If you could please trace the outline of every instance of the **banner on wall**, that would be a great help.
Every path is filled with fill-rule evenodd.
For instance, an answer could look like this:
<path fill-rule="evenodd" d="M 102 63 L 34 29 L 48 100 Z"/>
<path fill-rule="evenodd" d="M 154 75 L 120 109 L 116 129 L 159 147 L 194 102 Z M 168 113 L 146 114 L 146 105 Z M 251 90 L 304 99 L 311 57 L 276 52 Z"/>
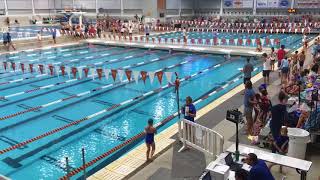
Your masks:
<path fill-rule="evenodd" d="M 224 7 L 235 8 L 253 8 L 253 0 L 224 0 Z"/>
<path fill-rule="evenodd" d="M 253 0 L 241 0 L 243 1 L 242 6 L 242 8 L 253 8 Z"/>
<path fill-rule="evenodd" d="M 279 0 L 279 8 L 289 8 L 290 7 L 290 3 L 289 0 Z"/>
<path fill-rule="evenodd" d="M 268 1 L 264 0 L 257 0 L 257 8 L 268 8 Z"/>
<path fill-rule="evenodd" d="M 296 7 L 301 8 L 319 8 L 320 6 L 320 1 L 318 0 L 298 0 L 294 1 L 296 2 Z"/>
<path fill-rule="evenodd" d="M 268 7 L 271 8 L 276 8 L 280 5 L 279 4 L 278 0 L 268 0 Z"/>
<path fill-rule="evenodd" d="M 233 0 L 224 0 L 224 6 L 227 7 L 233 7 Z"/>

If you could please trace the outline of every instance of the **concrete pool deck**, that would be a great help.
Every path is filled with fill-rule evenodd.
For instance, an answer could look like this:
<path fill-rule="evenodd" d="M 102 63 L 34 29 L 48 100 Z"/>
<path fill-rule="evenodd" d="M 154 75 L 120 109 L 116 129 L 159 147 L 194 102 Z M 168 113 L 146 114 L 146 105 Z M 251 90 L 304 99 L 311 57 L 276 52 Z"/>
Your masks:
<path fill-rule="evenodd" d="M 258 56 L 262 54 L 262 52 L 257 52 L 256 53 L 255 48 L 250 47 L 246 48 L 247 47 L 233 46 L 220 46 L 198 45 L 194 45 L 172 44 L 169 43 L 165 44 L 157 44 L 138 42 L 118 41 L 102 39 L 88 39 L 90 40 L 86 40 L 86 42 L 102 44 L 118 46 L 127 46 L 141 48 L 147 48 L 165 50 L 171 49 L 175 51 L 184 51 L 195 52 L 204 53 L 225 54 L 223 55 L 229 54 L 239 56 Z M 264 48 L 263 50 L 264 52 L 268 52 L 271 50 L 268 48 Z"/>
<path fill-rule="evenodd" d="M 212 160 L 212 158 L 201 152 L 191 149 L 185 152 L 179 153 L 178 152 L 182 145 L 177 140 L 177 124 L 174 124 L 160 133 L 155 137 L 156 145 L 155 160 L 150 163 L 146 163 L 146 158 L 145 156 L 146 148 L 145 144 L 142 144 L 128 153 L 94 174 L 88 178 L 89 180 L 124 179 L 138 180 L 145 179 L 155 180 L 170 179 L 174 180 L 187 179 L 198 179 L 208 163 Z M 216 131 L 225 137 L 224 150 L 235 142 L 231 138 L 236 134 L 234 133 L 235 125 L 226 120 L 225 119 L 225 109 L 236 108 L 243 109 L 242 104 L 243 97 L 241 94 L 244 88 L 242 84 L 235 88 L 198 111 L 197 116 L 197 121 L 198 123 Z M 271 76 L 270 82 L 272 82 L 269 89 L 269 95 L 273 102 L 277 102 L 277 97 L 280 82 L 277 72 L 273 72 Z M 320 173 L 316 170 L 320 168 L 320 157 L 311 153 L 308 153 L 307 160 L 313 161 L 313 165 L 308 175 L 312 179 L 317 179 Z M 272 171 L 273 175 L 278 179 L 285 176 L 287 179 L 299 179 L 299 177 L 295 170 L 286 168 L 284 169 L 285 175 L 283 175 L 277 172 L 275 167 Z M 262 82 L 262 72 L 252 78 L 255 87 L 259 86 Z M 247 137 L 243 135 L 240 135 L 240 143 L 248 143 Z M 309 60 L 311 55 L 309 50 L 307 54 Z M 308 62 L 304 64 L 306 68 L 311 62 Z"/>

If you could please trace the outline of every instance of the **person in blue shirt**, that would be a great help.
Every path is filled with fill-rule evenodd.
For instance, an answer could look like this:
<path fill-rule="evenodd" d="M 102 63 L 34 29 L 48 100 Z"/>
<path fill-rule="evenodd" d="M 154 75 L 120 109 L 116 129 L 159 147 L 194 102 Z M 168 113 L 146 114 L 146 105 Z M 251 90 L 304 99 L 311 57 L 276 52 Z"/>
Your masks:
<path fill-rule="evenodd" d="M 276 138 L 273 143 L 272 151 L 273 153 L 277 153 L 282 155 L 286 155 L 288 151 L 288 144 L 289 142 L 288 131 L 287 127 L 282 127 L 281 130 L 281 135 Z M 280 164 L 280 173 L 282 173 L 283 168 Z M 276 164 L 272 164 L 269 166 L 269 170 L 270 169 Z"/>
<path fill-rule="evenodd" d="M 257 157 L 257 155 L 253 153 L 249 153 L 246 159 L 245 160 L 246 163 L 251 166 L 251 168 L 249 172 L 248 179 L 249 180 L 275 180 L 275 179 L 271 173 L 265 162 L 263 160 L 259 160 Z"/>
<path fill-rule="evenodd" d="M 184 115 L 184 118 L 190 121 L 194 122 L 194 118 L 196 117 L 196 109 L 194 105 L 192 103 L 192 99 L 189 95 L 187 98 L 186 96 L 186 105 L 184 107 L 183 106 L 181 110 Z"/>
<path fill-rule="evenodd" d="M 246 81 L 245 85 L 244 98 L 244 112 L 246 119 L 246 125 L 247 129 L 246 130 L 246 134 L 252 135 L 253 134 L 252 129 L 253 131 L 253 118 L 252 113 L 253 115 L 253 108 L 255 103 L 256 105 L 255 96 L 255 91 L 253 90 L 251 81 Z"/>
<path fill-rule="evenodd" d="M 286 85 L 288 80 L 289 74 L 289 62 L 287 57 L 283 58 L 285 59 L 282 59 L 280 67 L 281 71 L 281 84 L 285 84 Z"/>

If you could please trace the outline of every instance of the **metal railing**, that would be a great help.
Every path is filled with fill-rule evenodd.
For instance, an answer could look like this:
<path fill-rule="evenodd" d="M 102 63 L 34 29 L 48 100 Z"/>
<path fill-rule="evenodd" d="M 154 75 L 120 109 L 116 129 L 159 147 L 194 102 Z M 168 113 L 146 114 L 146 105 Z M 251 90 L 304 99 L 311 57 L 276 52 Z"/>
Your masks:
<path fill-rule="evenodd" d="M 217 132 L 213 130 L 198 124 L 185 119 L 181 119 L 183 120 L 178 121 L 178 128 L 179 138 L 182 143 L 183 143 L 183 147 L 178 151 L 180 152 L 187 148 L 189 146 L 203 152 L 207 153 L 215 158 L 218 155 L 223 152 L 224 139 L 222 135 L 221 135 Z"/>

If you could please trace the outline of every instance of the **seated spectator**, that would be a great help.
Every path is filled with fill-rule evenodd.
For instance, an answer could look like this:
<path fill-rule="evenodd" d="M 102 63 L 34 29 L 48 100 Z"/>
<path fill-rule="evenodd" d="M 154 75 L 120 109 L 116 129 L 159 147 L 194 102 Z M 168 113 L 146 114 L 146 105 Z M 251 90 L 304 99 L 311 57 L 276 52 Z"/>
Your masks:
<path fill-rule="evenodd" d="M 289 82 L 284 88 L 284 92 L 290 95 L 298 95 L 300 90 L 300 88 L 298 82 L 295 78 L 291 78 Z"/>
<path fill-rule="evenodd" d="M 251 170 L 250 168 L 248 179 L 251 180 L 274 180 L 274 178 L 266 164 L 263 160 L 259 160 L 257 157 L 257 155 L 253 153 L 249 153 L 246 159 L 245 158 L 245 162 L 251 166 Z"/>
<path fill-rule="evenodd" d="M 287 127 L 282 127 L 281 130 L 281 134 L 278 138 L 274 139 L 272 151 L 273 153 L 277 153 L 282 155 L 286 155 L 288 151 L 288 147 L 289 139 L 288 134 L 287 136 L 288 131 Z M 272 164 L 269 166 L 269 170 L 270 169 L 276 164 Z M 282 167 L 280 164 L 280 173 L 282 173 Z"/>
<path fill-rule="evenodd" d="M 287 95 L 283 92 L 281 91 L 279 94 L 278 98 L 279 100 L 279 104 L 276 105 L 271 108 L 271 116 L 272 116 L 270 124 L 270 128 L 273 138 L 273 139 L 277 139 L 280 134 L 281 127 L 288 121 L 288 113 L 286 109 L 287 99 L 288 99 Z"/>

